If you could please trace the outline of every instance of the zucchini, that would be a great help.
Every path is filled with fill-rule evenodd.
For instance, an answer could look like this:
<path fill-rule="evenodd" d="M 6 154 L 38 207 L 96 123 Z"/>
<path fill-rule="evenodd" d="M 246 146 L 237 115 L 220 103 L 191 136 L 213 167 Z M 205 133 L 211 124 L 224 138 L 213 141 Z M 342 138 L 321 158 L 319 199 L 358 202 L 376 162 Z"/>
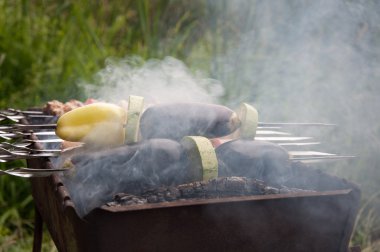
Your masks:
<path fill-rule="evenodd" d="M 187 180 L 192 181 L 206 180 L 218 177 L 218 161 L 213 147 L 209 139 L 204 137 L 196 136 L 187 136 L 182 139 L 181 144 L 185 150 L 187 157 L 188 161 L 187 176 Z"/>
<path fill-rule="evenodd" d="M 127 119 L 125 129 L 125 143 L 128 144 L 135 143 L 138 141 L 139 129 L 140 117 L 142 113 L 144 106 L 144 98 L 139 96 L 134 96 L 130 95 L 129 97 L 127 115 Z"/>

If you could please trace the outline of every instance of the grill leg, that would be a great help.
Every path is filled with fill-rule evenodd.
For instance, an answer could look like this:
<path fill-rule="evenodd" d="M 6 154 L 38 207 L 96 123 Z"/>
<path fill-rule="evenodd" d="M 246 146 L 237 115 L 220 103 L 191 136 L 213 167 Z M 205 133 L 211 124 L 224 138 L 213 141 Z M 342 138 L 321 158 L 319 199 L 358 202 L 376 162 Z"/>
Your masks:
<path fill-rule="evenodd" d="M 43 232 L 42 227 L 43 229 L 43 221 L 41 215 L 38 210 L 36 206 L 35 208 L 35 214 L 34 231 L 33 250 L 33 252 L 41 252 L 41 249 Z"/>

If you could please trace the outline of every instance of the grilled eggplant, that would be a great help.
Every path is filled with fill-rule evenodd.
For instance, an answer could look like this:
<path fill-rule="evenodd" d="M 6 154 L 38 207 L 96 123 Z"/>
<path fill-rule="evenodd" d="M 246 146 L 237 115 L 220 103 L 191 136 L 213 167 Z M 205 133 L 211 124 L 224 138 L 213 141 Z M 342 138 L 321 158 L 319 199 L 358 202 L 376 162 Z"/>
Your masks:
<path fill-rule="evenodd" d="M 227 142 L 219 146 L 216 150 L 219 166 L 219 176 L 237 176 L 254 178 L 262 180 L 272 185 L 283 185 L 289 177 L 291 177 L 290 163 L 289 156 L 286 150 L 280 146 L 273 143 L 263 141 L 241 140 L 240 139 Z"/>
<path fill-rule="evenodd" d="M 202 136 L 212 138 L 228 135 L 235 131 L 240 125 L 240 121 L 236 113 L 226 107 L 219 105 L 195 103 L 173 103 L 169 104 L 161 104 L 150 107 L 143 113 L 140 122 L 140 131 L 143 139 L 160 138 L 179 140 L 186 136 Z"/>

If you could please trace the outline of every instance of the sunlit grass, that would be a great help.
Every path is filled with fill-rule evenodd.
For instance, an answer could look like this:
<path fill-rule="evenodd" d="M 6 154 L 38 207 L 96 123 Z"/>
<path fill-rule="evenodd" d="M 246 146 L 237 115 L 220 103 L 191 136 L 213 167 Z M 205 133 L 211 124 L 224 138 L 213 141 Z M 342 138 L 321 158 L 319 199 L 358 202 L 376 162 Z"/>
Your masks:
<path fill-rule="evenodd" d="M 80 80 L 89 80 L 100 69 L 104 66 L 104 62 L 107 57 L 123 57 L 127 55 L 138 55 L 144 58 L 171 56 L 185 58 L 191 51 L 192 47 L 200 36 L 201 17 L 202 13 L 191 11 L 196 6 L 201 4 L 197 1 L 185 5 L 177 1 L 102 1 L 91 2 L 83 1 L 10 1 L 0 0 L 0 107 L 14 106 L 19 107 L 35 106 L 53 98 L 64 100 L 72 98 L 80 98 L 82 94 L 76 84 Z"/>
<path fill-rule="evenodd" d="M 51 99 L 67 100 L 72 98 L 83 99 L 83 95 L 77 84 L 80 81 L 90 81 L 96 72 L 104 67 L 105 60 L 110 57 L 119 58 L 134 55 L 144 58 L 161 58 L 169 55 L 185 60 L 191 53 L 193 47 L 202 36 L 203 30 L 202 16 L 204 12 L 195 11 L 195 9 L 203 9 L 203 1 L 194 1 L 187 3 L 180 1 L 147 0 L 137 1 L 44 1 L 0 0 L 0 108 L 12 107 L 19 108 L 38 106 Z M 6 176 L 0 176 L 0 251 L 31 251 L 32 241 L 34 208 L 31 193 L 31 188 L 28 180 Z M 43 251 L 54 251 L 54 247 L 49 237 L 45 234 Z M 21 162 L 4 165 L 0 164 L 1 169 L 25 165 Z"/>

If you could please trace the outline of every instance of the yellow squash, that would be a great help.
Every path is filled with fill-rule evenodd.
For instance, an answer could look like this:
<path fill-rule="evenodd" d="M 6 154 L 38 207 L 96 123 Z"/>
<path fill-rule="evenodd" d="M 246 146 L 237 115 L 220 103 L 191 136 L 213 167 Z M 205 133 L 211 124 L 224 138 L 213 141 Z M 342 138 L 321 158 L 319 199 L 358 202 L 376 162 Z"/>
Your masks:
<path fill-rule="evenodd" d="M 56 134 L 65 141 L 82 142 L 89 144 L 100 145 L 115 146 L 123 144 L 125 139 L 125 132 L 124 127 L 127 115 L 125 110 L 118 106 L 107 103 L 96 103 L 88 105 L 73 110 L 61 116 L 57 123 Z"/>

